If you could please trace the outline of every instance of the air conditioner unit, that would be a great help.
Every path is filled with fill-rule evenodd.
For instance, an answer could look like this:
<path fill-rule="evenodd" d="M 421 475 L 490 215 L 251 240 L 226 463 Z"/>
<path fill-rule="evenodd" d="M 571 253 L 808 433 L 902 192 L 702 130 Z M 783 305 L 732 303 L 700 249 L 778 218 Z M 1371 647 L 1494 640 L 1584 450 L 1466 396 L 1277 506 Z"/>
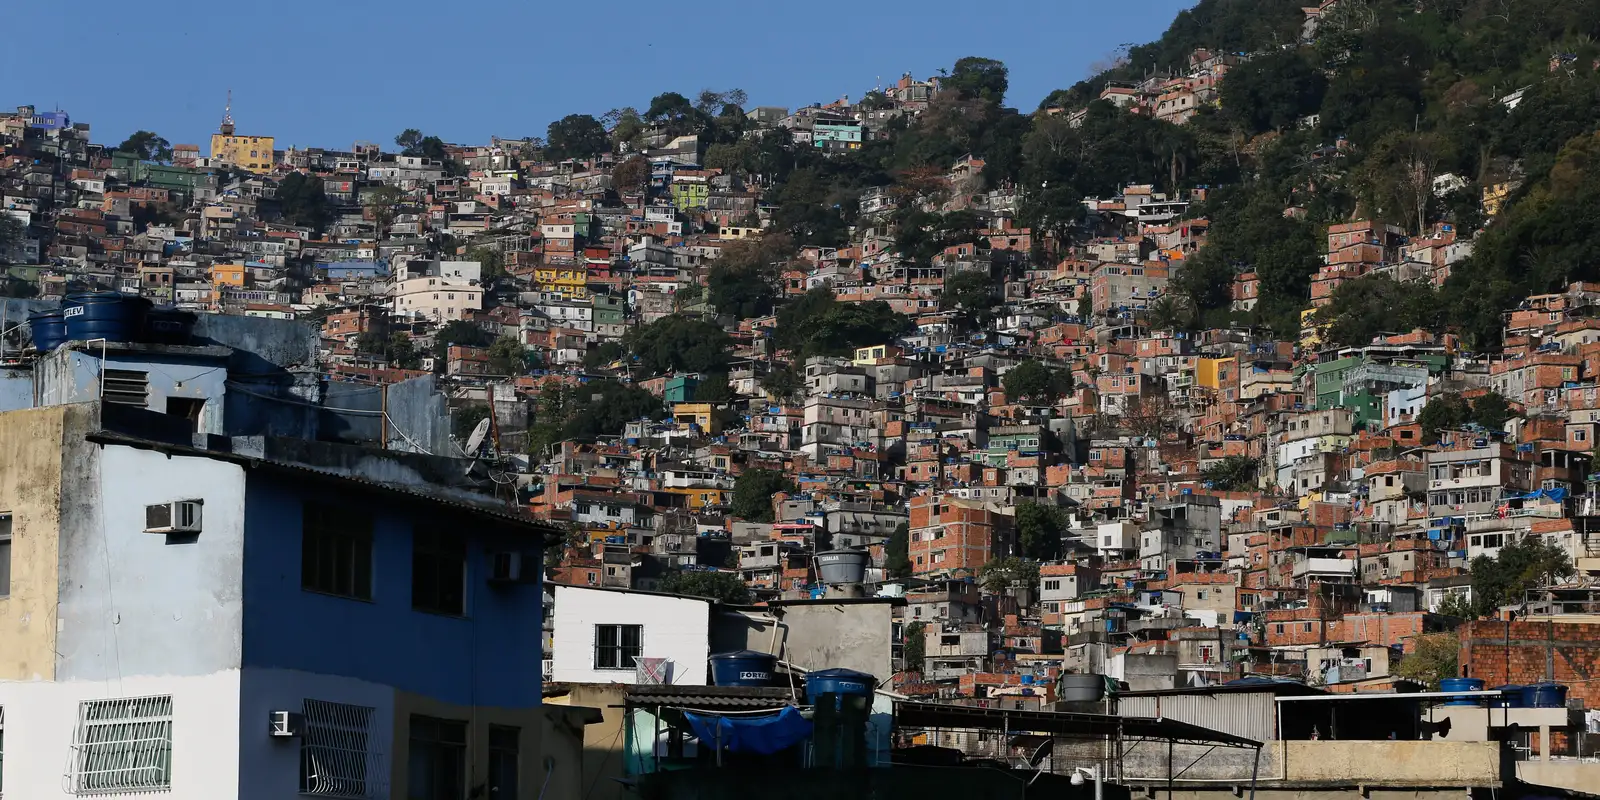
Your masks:
<path fill-rule="evenodd" d="M 524 582 L 527 578 L 524 554 L 517 552 L 497 552 L 491 554 L 491 561 L 488 582 L 495 584 L 514 584 Z"/>
<path fill-rule="evenodd" d="M 203 500 L 181 500 L 146 506 L 146 522 L 145 533 L 197 533 L 201 531 Z"/>
<path fill-rule="evenodd" d="M 273 737 L 298 737 L 303 735 L 304 727 L 303 714 L 287 711 L 271 711 L 270 716 L 269 734 Z"/>

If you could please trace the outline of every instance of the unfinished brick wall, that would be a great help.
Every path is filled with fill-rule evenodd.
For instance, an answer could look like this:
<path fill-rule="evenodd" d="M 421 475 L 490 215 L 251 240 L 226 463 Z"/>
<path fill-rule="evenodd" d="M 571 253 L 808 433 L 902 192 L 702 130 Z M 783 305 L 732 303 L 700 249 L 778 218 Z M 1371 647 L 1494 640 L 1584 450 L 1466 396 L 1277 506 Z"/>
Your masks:
<path fill-rule="evenodd" d="M 1587 709 L 1600 708 L 1600 624 L 1535 621 L 1507 622 L 1489 620 L 1471 622 L 1459 628 L 1460 645 L 1459 665 L 1465 676 L 1483 679 L 1489 687 L 1510 684 L 1524 685 L 1548 681 L 1568 686 L 1568 699 L 1581 699 Z"/>

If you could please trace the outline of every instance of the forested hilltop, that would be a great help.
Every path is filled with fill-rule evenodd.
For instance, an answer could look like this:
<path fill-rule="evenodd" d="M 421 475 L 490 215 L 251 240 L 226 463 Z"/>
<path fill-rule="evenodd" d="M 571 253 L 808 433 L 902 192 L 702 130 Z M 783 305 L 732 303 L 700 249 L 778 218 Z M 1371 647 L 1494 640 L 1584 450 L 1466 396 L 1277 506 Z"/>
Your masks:
<path fill-rule="evenodd" d="M 1471 256 L 1452 265 L 1442 286 L 1372 277 L 1344 282 L 1319 318 L 1349 317 L 1329 335 L 1357 339 L 1371 332 L 1356 323 L 1381 306 L 1385 327 L 1456 328 L 1475 349 L 1497 345 L 1501 313 L 1526 295 L 1600 276 L 1600 182 L 1593 174 L 1600 101 L 1599 3 L 1570 0 L 1340 0 L 1309 11 L 1298 0 L 1204 0 L 1178 16 L 1161 40 L 1121 52 L 1110 69 L 1050 95 L 1035 111 L 1006 107 L 1007 69 L 998 59 L 964 58 L 943 74 L 926 109 L 887 120 L 886 135 L 836 155 L 793 142 L 781 128 L 752 137 L 737 105 L 693 104 L 673 93 L 659 96 L 646 113 L 615 112 L 608 126 L 611 144 L 624 147 L 650 124 L 700 134 L 705 166 L 750 174 L 764 190 L 783 247 L 845 245 L 878 235 L 891 237 L 900 257 L 915 265 L 992 224 L 984 214 L 939 204 L 940 177 L 969 156 L 983 161 L 979 190 L 1015 198 L 1015 222 L 1033 230 L 1025 264 L 1012 252 L 997 255 L 990 273 L 993 295 L 1010 273 L 1051 268 L 1094 237 L 1107 235 L 1083 200 L 1115 197 L 1128 185 L 1147 184 L 1171 197 L 1196 197 L 1184 216 L 1210 223 L 1201 247 L 1172 271 L 1182 325 L 1256 324 L 1289 339 L 1299 334 L 1313 276 L 1322 264 L 1326 226 L 1362 219 L 1384 222 L 1415 238 L 1445 229 L 1471 246 Z M 745 264 L 733 258 L 712 278 L 711 300 L 743 313 L 765 313 L 775 301 L 757 259 Z M 1125 97 L 1158 92 L 1208 59 L 1228 62 L 1203 89 L 1193 111 L 1175 123 Z M 1245 271 L 1259 277 L 1259 300 L 1250 311 L 1231 310 L 1234 278 Z M 889 218 L 864 216 L 860 199 L 878 187 L 898 199 Z M 876 91 L 852 105 L 867 110 L 892 105 Z M 1492 221 L 1486 213 L 1485 189 L 1495 196 Z"/>

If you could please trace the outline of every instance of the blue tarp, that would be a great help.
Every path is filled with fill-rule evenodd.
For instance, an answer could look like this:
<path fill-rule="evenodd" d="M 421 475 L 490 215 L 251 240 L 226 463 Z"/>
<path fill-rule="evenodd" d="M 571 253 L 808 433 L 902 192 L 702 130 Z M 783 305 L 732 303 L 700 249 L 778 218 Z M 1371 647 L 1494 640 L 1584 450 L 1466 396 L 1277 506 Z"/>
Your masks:
<path fill-rule="evenodd" d="M 703 746 L 720 747 L 731 752 L 767 754 L 777 753 L 801 742 L 812 734 L 812 721 L 805 719 L 794 707 L 786 707 L 771 715 L 729 717 L 689 712 L 683 714 Z"/>

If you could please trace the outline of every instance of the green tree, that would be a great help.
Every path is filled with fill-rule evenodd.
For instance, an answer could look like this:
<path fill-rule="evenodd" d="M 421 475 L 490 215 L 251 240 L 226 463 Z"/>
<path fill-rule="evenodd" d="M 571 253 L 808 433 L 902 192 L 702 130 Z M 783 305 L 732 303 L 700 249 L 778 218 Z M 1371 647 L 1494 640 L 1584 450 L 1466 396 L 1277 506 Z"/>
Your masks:
<path fill-rule="evenodd" d="M 594 370 L 607 367 L 627 355 L 626 349 L 619 343 L 611 341 L 605 341 L 586 352 L 583 361 L 584 368 L 588 370 Z"/>
<path fill-rule="evenodd" d="M 818 287 L 779 308 L 773 338 L 778 347 L 794 352 L 794 362 L 799 363 L 814 355 L 849 355 L 858 347 L 888 343 L 911 330 L 914 326 L 909 318 L 896 312 L 884 301 L 871 301 L 859 303 L 839 303 L 828 287 Z"/>
<path fill-rule="evenodd" d="M 1502 547 L 1494 558 L 1482 554 L 1473 560 L 1470 567 L 1474 609 L 1478 617 L 1493 614 L 1499 607 L 1523 603 L 1527 590 L 1557 582 L 1576 573 L 1567 550 L 1539 536 L 1529 535 Z"/>
<path fill-rule="evenodd" d="M 730 509 L 732 515 L 749 521 L 769 523 L 774 521 L 773 496 L 781 492 L 794 492 L 795 486 L 783 472 L 758 468 L 744 471 L 736 478 Z"/>
<path fill-rule="evenodd" d="M 1435 633 L 1416 636 L 1412 641 L 1413 649 L 1400 660 L 1393 671 L 1396 676 L 1420 682 L 1426 685 L 1430 691 L 1438 691 L 1442 679 L 1459 677 L 1458 658 L 1460 646 L 1459 638 L 1453 633 Z"/>
<path fill-rule="evenodd" d="M 10 263 L 14 250 L 22 244 L 26 237 L 27 230 L 20 220 L 8 213 L 0 212 L 0 263 Z"/>
<path fill-rule="evenodd" d="M 1385 334 L 1407 333 L 1418 328 L 1434 332 L 1443 331 L 1445 317 L 1442 302 L 1430 284 L 1399 282 L 1387 275 L 1369 275 L 1343 283 L 1335 289 L 1328 304 L 1317 311 L 1315 321 L 1323 327 L 1322 338 L 1328 344 L 1346 346 L 1366 346 L 1376 337 Z"/>
<path fill-rule="evenodd" d="M 1231 69 L 1218 88 L 1224 114 L 1251 132 L 1279 130 L 1293 126 L 1302 117 L 1317 113 L 1327 89 L 1327 79 L 1299 50 L 1283 50 L 1257 56 Z"/>
<path fill-rule="evenodd" d="M 796 368 L 791 364 L 783 366 L 775 367 L 770 371 L 760 377 L 759 384 L 764 391 L 781 400 L 791 398 L 797 395 L 804 385 Z"/>
<path fill-rule="evenodd" d="M 720 312 L 730 314 L 742 319 L 766 315 L 772 312 L 777 298 L 776 280 L 778 267 L 794 254 L 793 240 L 780 232 L 736 242 L 725 246 L 708 271 L 707 284 L 707 298 Z"/>
<path fill-rule="evenodd" d="M 591 158 L 606 151 L 610 141 L 608 133 L 602 124 L 592 116 L 583 114 L 572 114 L 550 123 L 547 131 L 545 157 L 553 161 Z"/>
<path fill-rule="evenodd" d="M 1472 408 L 1470 403 L 1459 394 L 1447 393 L 1430 398 L 1418 415 L 1417 421 L 1422 428 L 1424 443 L 1429 444 L 1437 442 L 1442 431 L 1459 430 L 1472 419 Z"/>
<path fill-rule="evenodd" d="M 167 140 L 152 132 L 140 130 L 131 135 L 116 148 L 117 151 L 134 155 L 142 161 L 150 161 L 162 163 L 170 163 L 174 151 Z"/>
<path fill-rule="evenodd" d="M 910 577 L 912 573 L 912 564 L 909 557 L 909 525 L 903 522 L 899 524 L 891 534 L 885 545 L 885 571 L 887 578 L 898 579 Z"/>
<path fill-rule="evenodd" d="M 614 167 L 612 173 L 613 185 L 620 191 L 644 192 L 648 186 L 652 175 L 652 168 L 649 161 L 642 156 L 636 155 L 628 158 Z"/>
<path fill-rule="evenodd" d="M 989 561 L 980 568 L 978 577 L 981 587 L 992 593 L 1000 593 L 1014 584 L 1037 587 L 1039 578 L 1039 566 L 1037 562 L 1015 556 L 1007 556 Z"/>
<path fill-rule="evenodd" d="M 948 75 L 941 80 L 941 88 L 955 91 L 964 99 L 978 99 L 998 105 L 1002 102 L 1008 87 L 1008 68 L 999 60 L 970 56 L 958 59 Z"/>
<path fill-rule="evenodd" d="M 1076 305 L 1076 314 L 1079 320 L 1086 324 L 1091 323 L 1094 313 L 1092 294 L 1087 290 L 1087 287 L 1080 287 Z"/>
<path fill-rule="evenodd" d="M 481 268 L 481 279 L 484 285 L 490 285 L 507 274 L 504 265 L 504 254 L 497 248 L 486 245 L 479 245 L 469 249 L 466 256 L 467 260 L 479 263 Z"/>
<path fill-rule="evenodd" d="M 1194 313 L 1192 303 L 1186 295 L 1178 294 L 1164 294 L 1149 305 L 1146 311 L 1146 321 L 1155 330 L 1177 330 L 1190 328 L 1194 322 Z"/>
<path fill-rule="evenodd" d="M 986 319 L 993 308 L 999 304 L 990 276 L 980 271 L 966 271 L 946 278 L 940 297 L 940 308 L 947 310 L 962 310 L 978 319 Z"/>
<path fill-rule="evenodd" d="M 323 187 L 322 179 L 299 172 L 291 172 L 278 184 L 276 195 L 282 214 L 291 224 L 311 228 L 320 234 L 331 220 L 333 213 Z"/>
<path fill-rule="evenodd" d="M 403 331 L 395 331 L 388 337 L 386 354 L 392 367 L 414 370 L 420 369 L 422 357 L 410 335 Z"/>
<path fill-rule="evenodd" d="M 1513 417 L 1515 413 L 1508 400 L 1497 392 L 1491 391 L 1473 400 L 1471 405 L 1472 409 L 1471 420 L 1491 431 L 1497 431 L 1502 430 L 1506 422 Z"/>
<path fill-rule="evenodd" d="M 672 315 L 629 331 L 623 342 L 636 357 L 639 364 L 654 376 L 672 371 L 707 373 L 726 370 L 732 340 L 725 331 L 717 325 L 681 315 Z"/>
<path fill-rule="evenodd" d="M 363 203 L 375 222 L 379 239 L 383 238 L 398 215 L 398 211 L 404 199 L 404 193 L 396 186 L 384 184 L 365 191 L 362 196 Z"/>
<path fill-rule="evenodd" d="M 692 571 L 672 571 L 665 574 L 659 584 L 659 590 L 666 593 L 708 598 L 730 605 L 748 605 L 751 600 L 749 588 L 738 573 L 732 572 L 696 570 Z"/>
<path fill-rule="evenodd" d="M 457 440 L 464 443 L 481 421 L 489 417 L 489 407 L 483 403 L 473 403 L 453 410 L 452 417 L 452 433 Z"/>
<path fill-rule="evenodd" d="M 921 621 L 915 621 L 905 625 L 903 629 L 903 666 L 906 671 L 922 673 L 925 664 L 926 634 L 926 623 Z"/>
<path fill-rule="evenodd" d="M 736 396 L 730 384 L 726 373 L 712 373 L 707 375 L 696 385 L 693 395 L 693 402 L 718 404 L 731 402 L 735 400 Z"/>
<path fill-rule="evenodd" d="M 1041 361 L 1029 360 L 1021 363 L 1006 371 L 1002 379 L 1002 385 L 1009 401 L 1016 402 L 1027 400 L 1038 402 L 1053 403 L 1061 397 L 1066 387 L 1066 380 L 1062 372 Z"/>
<path fill-rule="evenodd" d="M 502 336 L 494 341 L 489 347 L 489 369 L 495 374 L 500 375 L 519 376 L 527 373 L 528 349 L 513 336 Z"/>
<path fill-rule="evenodd" d="M 396 145 L 402 148 L 402 155 L 425 158 L 442 161 L 448 161 L 448 152 L 444 141 L 436 136 L 425 135 L 419 130 L 412 128 L 408 128 L 394 138 Z"/>
<path fill-rule="evenodd" d="M 1053 561 L 1061 558 L 1063 547 L 1062 538 L 1070 528 L 1070 523 L 1065 512 L 1057 506 L 1041 503 L 1031 502 L 1017 505 L 1015 509 L 1015 522 L 1023 557 L 1038 561 Z"/>
<path fill-rule="evenodd" d="M 1227 456 L 1220 461 L 1202 470 L 1202 480 L 1211 484 L 1213 488 L 1225 491 L 1249 491 L 1254 489 L 1256 485 L 1259 462 L 1255 459 L 1245 456 Z"/>

